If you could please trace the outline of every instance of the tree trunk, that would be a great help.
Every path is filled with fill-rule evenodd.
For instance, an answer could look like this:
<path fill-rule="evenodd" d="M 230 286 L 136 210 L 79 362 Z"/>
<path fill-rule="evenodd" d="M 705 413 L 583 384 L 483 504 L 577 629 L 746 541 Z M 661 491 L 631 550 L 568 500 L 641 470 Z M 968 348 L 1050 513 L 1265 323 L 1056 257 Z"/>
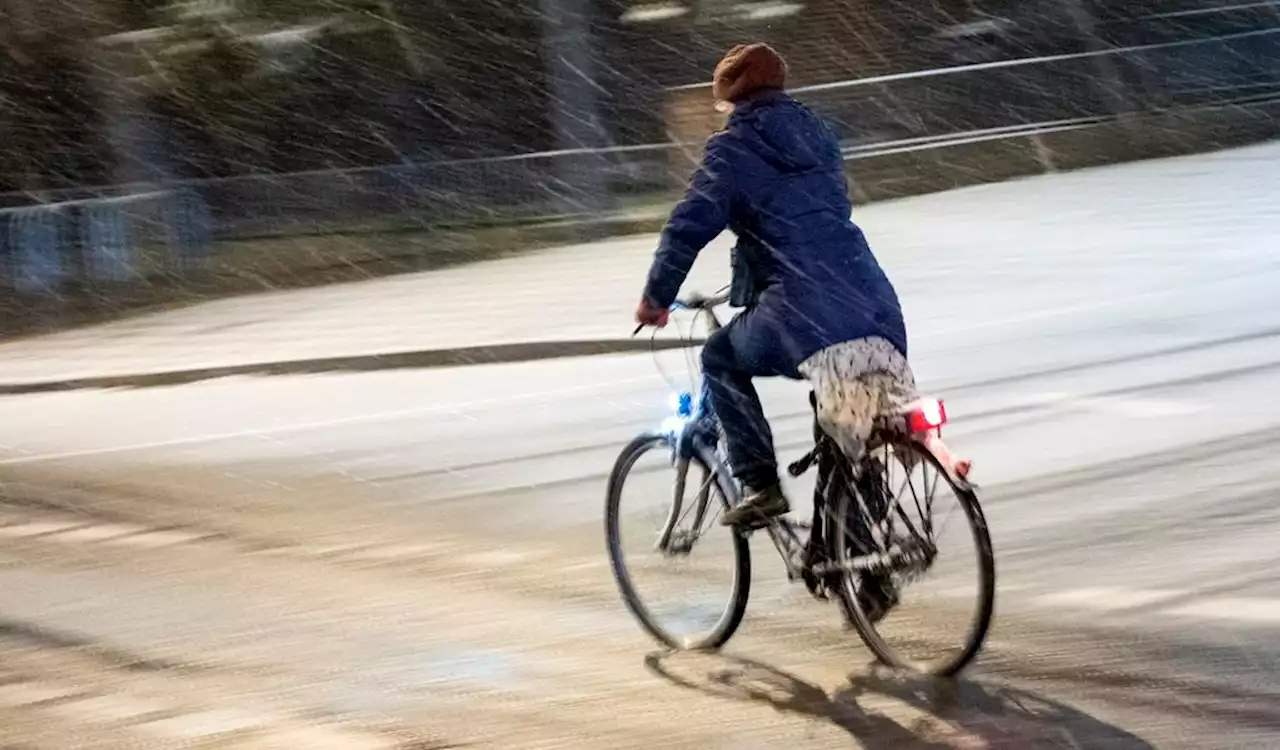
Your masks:
<path fill-rule="evenodd" d="M 543 54 L 548 82 L 548 103 L 558 151 L 602 148 L 608 141 L 600 116 L 599 99 L 603 92 L 595 77 L 596 62 L 592 36 L 593 0 L 539 0 L 543 25 Z M 599 153 L 570 153 L 555 158 L 556 191 L 558 200 L 566 211 L 594 215 L 606 209 L 609 203 L 605 171 L 609 160 Z"/>

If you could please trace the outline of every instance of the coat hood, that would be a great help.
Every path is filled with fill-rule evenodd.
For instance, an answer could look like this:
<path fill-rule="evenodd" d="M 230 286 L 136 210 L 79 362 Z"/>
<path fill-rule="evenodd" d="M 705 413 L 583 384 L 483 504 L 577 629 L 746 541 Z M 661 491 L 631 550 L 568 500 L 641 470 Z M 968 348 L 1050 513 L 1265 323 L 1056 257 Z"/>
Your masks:
<path fill-rule="evenodd" d="M 782 172 L 804 172 L 840 161 L 841 157 L 839 146 L 834 136 L 823 121 L 791 97 L 781 92 L 770 92 L 763 96 L 740 104 L 731 117 L 729 127 L 744 136 L 754 151 Z"/>

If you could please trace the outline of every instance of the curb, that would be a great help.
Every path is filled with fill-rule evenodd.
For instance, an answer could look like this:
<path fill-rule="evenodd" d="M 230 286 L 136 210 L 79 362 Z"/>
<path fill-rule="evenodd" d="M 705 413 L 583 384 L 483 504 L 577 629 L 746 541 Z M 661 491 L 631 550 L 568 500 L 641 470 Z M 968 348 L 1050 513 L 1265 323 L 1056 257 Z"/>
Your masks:
<path fill-rule="evenodd" d="M 310 236 L 286 236 L 223 240 L 207 269 L 176 279 L 160 277 L 71 292 L 58 298 L 39 297 L 0 301 L 0 343 L 76 328 L 111 322 L 141 314 L 185 307 L 193 304 L 282 289 L 302 288 L 444 269 L 569 244 L 643 234 L 656 234 L 666 224 L 666 211 L 614 215 L 591 220 L 561 220 L 478 228 L 418 228 L 330 234 L 321 236 L 330 246 L 317 249 Z"/>
<path fill-rule="evenodd" d="M 15 383 L 0 383 L 0 395 L 24 395 L 93 389 L 142 388 L 182 385 L 212 379 L 248 375 L 271 376 L 315 374 L 342 372 L 366 372 L 402 369 L 429 369 L 529 362 L 551 359 L 652 352 L 693 347 L 703 344 L 703 339 L 614 339 L 516 343 L 445 349 L 407 351 L 390 353 L 316 358 L 232 365 L 169 371 Z"/>

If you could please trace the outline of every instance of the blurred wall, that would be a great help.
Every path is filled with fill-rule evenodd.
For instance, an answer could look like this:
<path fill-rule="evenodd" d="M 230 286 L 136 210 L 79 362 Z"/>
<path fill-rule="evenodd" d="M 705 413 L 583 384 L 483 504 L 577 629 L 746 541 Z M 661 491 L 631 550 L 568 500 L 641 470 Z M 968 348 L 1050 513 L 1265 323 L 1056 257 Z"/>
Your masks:
<path fill-rule="evenodd" d="M 722 124 L 704 84 L 725 48 L 744 41 L 769 40 L 789 58 L 795 94 L 831 122 L 842 142 L 858 202 L 1043 172 L 1235 145 L 1280 136 L 1280 15 L 1273 3 L 1214 6 L 1199 0 L 926 0 L 884 3 L 865 0 L 241 0 L 178 4 L 160 0 L 51 0 L 42 4 L 0 0 L 0 93 L 11 106 L 0 109 L 0 295 L 11 310 L 37 307 L 126 308 L 175 293 L 323 281 L 342 275 L 423 268 L 547 242 L 654 229 L 700 155 L 702 138 Z"/>

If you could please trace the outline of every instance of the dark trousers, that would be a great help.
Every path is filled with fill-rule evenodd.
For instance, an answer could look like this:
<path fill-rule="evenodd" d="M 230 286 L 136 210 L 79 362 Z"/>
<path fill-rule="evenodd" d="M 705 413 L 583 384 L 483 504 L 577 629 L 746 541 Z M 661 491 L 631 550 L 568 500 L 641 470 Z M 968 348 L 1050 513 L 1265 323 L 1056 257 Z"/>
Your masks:
<path fill-rule="evenodd" d="M 701 356 L 703 375 L 703 402 L 707 411 L 717 418 L 724 430 L 729 463 L 735 477 L 754 490 L 778 483 L 777 463 L 772 434 L 752 379 L 756 377 L 776 377 L 800 378 L 785 335 L 774 327 L 769 316 L 757 316 L 749 309 L 735 318 L 708 338 Z"/>

